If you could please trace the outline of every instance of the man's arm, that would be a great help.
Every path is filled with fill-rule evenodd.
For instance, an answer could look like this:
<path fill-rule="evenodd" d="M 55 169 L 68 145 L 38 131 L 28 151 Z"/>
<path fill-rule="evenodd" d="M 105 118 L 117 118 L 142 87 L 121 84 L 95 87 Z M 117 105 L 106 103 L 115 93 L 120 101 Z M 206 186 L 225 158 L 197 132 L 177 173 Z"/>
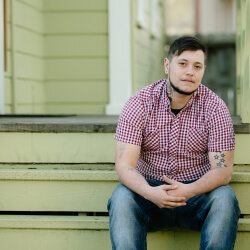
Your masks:
<path fill-rule="evenodd" d="M 136 168 L 140 153 L 141 147 L 136 145 L 131 144 L 118 141 L 116 143 L 116 170 L 120 181 L 126 186 L 130 189 L 138 194 L 154 203 L 161 208 L 171 208 L 185 205 L 185 198 L 180 196 L 179 197 L 169 196 L 167 193 L 167 191 L 177 188 L 177 186 L 173 185 L 163 185 L 156 187 L 151 187 L 147 182 L 145 178 L 138 172 Z"/>
<path fill-rule="evenodd" d="M 164 179 L 167 183 L 174 185 L 179 185 L 177 189 L 168 193 L 171 195 L 179 196 L 178 195 L 186 197 L 188 199 L 194 196 L 209 192 L 220 186 L 227 185 L 230 181 L 232 176 L 233 170 L 234 155 L 234 151 L 224 151 L 220 152 L 209 152 L 209 159 L 211 166 L 211 170 L 209 171 L 198 180 L 192 183 L 188 184 L 184 184 L 171 180 L 165 176 Z"/>

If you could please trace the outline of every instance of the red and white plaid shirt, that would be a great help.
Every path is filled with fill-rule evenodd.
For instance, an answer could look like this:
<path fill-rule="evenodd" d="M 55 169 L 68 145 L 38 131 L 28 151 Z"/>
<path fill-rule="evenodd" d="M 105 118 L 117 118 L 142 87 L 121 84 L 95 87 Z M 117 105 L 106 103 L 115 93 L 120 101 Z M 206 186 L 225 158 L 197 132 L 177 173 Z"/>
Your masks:
<path fill-rule="evenodd" d="M 208 152 L 217 152 L 230 150 L 234 150 L 235 143 L 233 126 L 229 112 L 224 102 L 214 93 L 205 86 L 201 84 L 187 104 L 176 116 L 171 112 L 170 103 L 166 90 L 167 80 L 163 79 L 156 82 L 139 91 L 132 96 L 125 105 L 119 119 L 116 132 L 115 139 L 124 142 L 141 146 L 141 151 L 139 160 L 137 166 L 138 171 L 146 178 L 150 179 L 163 181 L 163 174 L 172 179 L 183 182 L 199 179 L 203 175 L 211 168 L 208 156 Z"/>

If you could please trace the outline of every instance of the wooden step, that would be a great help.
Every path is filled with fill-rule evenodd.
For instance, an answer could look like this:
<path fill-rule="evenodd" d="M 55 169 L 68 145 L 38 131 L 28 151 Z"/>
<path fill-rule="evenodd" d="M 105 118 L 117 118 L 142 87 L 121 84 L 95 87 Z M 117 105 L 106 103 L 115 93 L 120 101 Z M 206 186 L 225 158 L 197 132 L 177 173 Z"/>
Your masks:
<path fill-rule="evenodd" d="M 41 170 L 1 169 L 0 172 L 0 210 L 5 211 L 66 211 L 89 212 L 107 212 L 106 205 L 108 199 L 118 183 L 115 171 L 103 170 Z"/>
<path fill-rule="evenodd" d="M 113 170 L 75 170 L 29 169 L 0 169 L 0 210 L 5 211 L 40 211 L 93 212 L 107 212 L 106 204 L 111 194 L 119 182 L 118 181 L 116 172 Z M 242 214 L 249 215 L 250 211 L 249 192 L 250 194 L 250 172 L 240 171 L 234 172 L 230 185 L 235 191 L 240 204 Z"/>
<path fill-rule="evenodd" d="M 0 141 L 1 145 L 0 158 L 0 163 L 63 163 L 61 164 L 68 163 L 113 163 L 115 159 L 115 146 L 114 133 L 103 132 L 78 133 L 72 132 L 50 133 L 46 132 L 42 133 L 36 132 L 30 132 L 0 132 Z M 250 143 L 249 145 L 250 138 L 250 134 L 236 134 L 235 164 L 250 164 Z"/>
<path fill-rule="evenodd" d="M 0 154 L 0 162 L 3 163 L 68 163 L 94 163 L 98 162 L 103 163 L 113 163 L 115 159 L 115 142 L 113 133 L 41 133 L 19 132 L 0 132 L 0 143 L 1 147 Z"/>
<path fill-rule="evenodd" d="M 82 249 L 91 250 L 106 250 L 111 249 L 108 228 L 108 217 L 84 216 L 34 216 L 0 215 L 0 235 L 1 249 L 6 250 L 11 250 L 15 249 L 22 250 L 34 249 L 39 250 L 78 250 Z M 158 249 L 169 250 L 182 249 L 189 250 L 198 249 L 200 233 L 191 231 L 181 230 L 175 231 L 162 231 L 148 234 L 148 249 L 151 250 Z M 236 243 L 235 250 L 242 250 L 247 249 L 250 244 L 250 219 L 240 219 Z"/>

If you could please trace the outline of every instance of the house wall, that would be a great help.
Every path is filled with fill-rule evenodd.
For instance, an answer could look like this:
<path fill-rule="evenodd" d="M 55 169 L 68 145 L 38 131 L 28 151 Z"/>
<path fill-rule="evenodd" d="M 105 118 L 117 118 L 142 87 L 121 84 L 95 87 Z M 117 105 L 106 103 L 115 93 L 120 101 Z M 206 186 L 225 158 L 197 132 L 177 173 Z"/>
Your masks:
<path fill-rule="evenodd" d="M 90 114 L 105 114 L 105 106 L 108 102 L 108 13 L 107 0 L 98 1 L 88 0 L 83 1 L 77 0 L 73 1 L 61 0 L 40 0 L 36 1 L 28 0 L 10 0 L 7 7 L 8 13 L 8 56 L 7 60 L 8 64 L 4 77 L 5 97 L 5 114 L 12 114 L 59 113 Z"/>
<path fill-rule="evenodd" d="M 164 1 L 160 0 L 155 0 L 153 1 L 148 0 L 144 1 L 138 1 L 136 6 L 134 2 L 133 13 L 133 33 L 134 31 L 133 37 L 134 41 L 133 46 L 133 90 L 134 92 L 150 84 L 155 81 L 165 77 L 163 63 L 166 52 L 164 48 L 166 42 L 165 29 Z"/>
<path fill-rule="evenodd" d="M 250 50 L 249 46 L 250 36 L 250 0 L 238 0 L 237 3 L 237 37 L 236 41 L 237 63 L 237 114 L 241 116 L 243 123 L 250 123 L 250 98 L 249 100 L 250 92 Z"/>
<path fill-rule="evenodd" d="M 30 0 L 11 0 L 6 2 L 8 3 L 7 10 L 8 13 L 7 18 L 8 22 L 7 27 L 8 40 L 7 63 L 7 70 L 4 75 L 5 91 L 5 113 L 43 113 L 45 110 L 44 106 L 45 100 L 44 84 L 43 45 L 43 16 L 42 7 L 43 1 L 41 0 L 34 1 Z"/>
<path fill-rule="evenodd" d="M 108 0 L 69 0 L 8 0 L 8 67 L 5 73 L 5 114 L 14 114 L 103 114 L 107 113 L 106 106 L 111 103 L 110 88 L 111 90 L 109 67 L 110 63 L 109 58 L 110 53 L 109 42 L 109 10 Z M 139 89 L 164 76 L 163 64 L 165 36 L 164 19 L 164 0 L 144 1 L 134 1 L 130 0 L 131 10 L 126 18 L 130 22 L 131 31 L 126 38 L 131 48 L 130 53 L 131 58 L 126 67 L 131 69 L 131 80 L 126 83 L 130 85 L 128 96 Z M 139 10 L 145 20 L 145 25 L 142 26 L 138 19 Z M 114 96 L 124 94 L 119 87 Z M 123 107 L 124 103 L 119 103 L 119 107 Z M 143 2 L 145 7 L 140 7 Z M 118 66 L 122 69 L 123 65 Z"/>
<path fill-rule="evenodd" d="M 45 76 L 46 104 L 46 109 L 47 113 L 63 113 L 86 114 L 104 114 L 105 110 L 105 106 L 108 102 L 108 4 L 108 0 L 88 0 L 82 1 L 76 0 L 72 1 L 64 0 L 44 0 L 44 54 Z"/>

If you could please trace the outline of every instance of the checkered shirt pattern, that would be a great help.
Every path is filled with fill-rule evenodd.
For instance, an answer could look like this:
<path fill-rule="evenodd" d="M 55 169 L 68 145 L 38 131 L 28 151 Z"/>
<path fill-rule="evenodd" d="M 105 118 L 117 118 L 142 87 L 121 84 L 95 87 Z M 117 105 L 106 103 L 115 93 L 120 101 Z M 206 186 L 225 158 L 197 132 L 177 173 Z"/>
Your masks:
<path fill-rule="evenodd" d="M 170 103 L 166 90 L 167 82 L 165 78 L 150 85 L 131 96 L 125 105 L 119 118 L 115 138 L 116 140 L 141 146 L 141 151 L 137 167 L 138 171 L 146 178 L 156 180 L 163 181 L 163 175 L 181 182 L 199 179 L 203 175 L 211 169 L 208 156 L 208 152 L 217 152 L 230 150 L 234 150 L 235 140 L 232 121 L 228 110 L 224 102 L 214 93 L 202 84 L 200 85 L 184 108 L 176 116 L 171 112 Z"/>

